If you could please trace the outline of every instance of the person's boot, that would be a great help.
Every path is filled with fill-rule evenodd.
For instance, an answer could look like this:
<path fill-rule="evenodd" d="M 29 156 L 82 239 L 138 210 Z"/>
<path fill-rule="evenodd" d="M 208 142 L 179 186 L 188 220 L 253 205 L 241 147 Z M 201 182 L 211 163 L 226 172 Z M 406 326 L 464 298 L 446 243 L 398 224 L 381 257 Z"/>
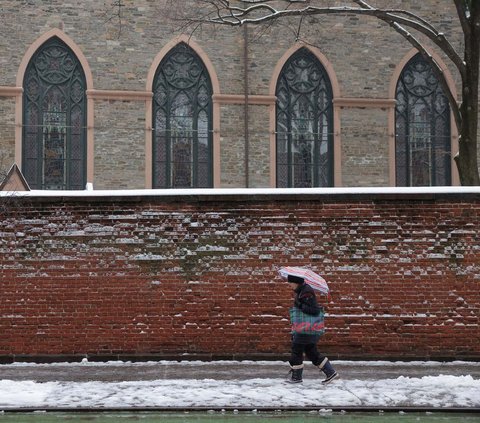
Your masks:
<path fill-rule="evenodd" d="M 291 366 L 288 376 L 286 380 L 287 383 L 301 383 L 303 382 L 302 378 L 303 370 L 304 365 L 302 363 L 301 365 L 297 365 Z"/>
<path fill-rule="evenodd" d="M 338 377 L 338 374 L 333 367 L 327 357 L 318 366 L 321 371 L 326 375 L 326 377 L 321 383 L 325 385 L 331 382 L 336 378 Z"/>

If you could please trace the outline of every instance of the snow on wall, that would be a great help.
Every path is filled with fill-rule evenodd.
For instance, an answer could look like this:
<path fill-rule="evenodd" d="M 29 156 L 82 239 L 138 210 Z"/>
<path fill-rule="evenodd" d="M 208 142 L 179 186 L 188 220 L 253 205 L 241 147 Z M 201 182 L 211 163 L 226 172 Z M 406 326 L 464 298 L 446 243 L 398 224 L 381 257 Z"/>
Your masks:
<path fill-rule="evenodd" d="M 283 193 L 259 192 L 235 196 L 233 192 L 174 195 L 87 195 L 31 195 L 18 197 L 0 223 L 0 357 L 85 354 L 102 355 L 207 355 L 213 357 L 277 357 L 289 352 L 288 309 L 293 298 L 289 286 L 276 275 L 281 265 L 309 266 L 323 275 L 330 284 L 333 299 L 326 306 L 327 332 L 320 347 L 331 356 L 349 357 L 480 358 L 479 314 L 480 302 L 480 238 L 478 227 L 480 208 L 478 191 L 437 191 L 434 192 L 365 192 L 358 196 L 350 192 Z"/>

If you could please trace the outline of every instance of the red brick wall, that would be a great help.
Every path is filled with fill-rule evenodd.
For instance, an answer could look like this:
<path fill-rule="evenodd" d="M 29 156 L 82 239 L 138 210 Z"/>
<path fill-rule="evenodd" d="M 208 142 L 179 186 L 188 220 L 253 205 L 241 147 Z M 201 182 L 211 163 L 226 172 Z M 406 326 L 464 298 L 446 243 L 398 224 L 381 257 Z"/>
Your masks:
<path fill-rule="evenodd" d="M 332 357 L 385 358 L 480 358 L 479 308 L 480 258 L 480 198 L 479 194 L 343 195 L 251 195 L 232 196 L 58 197 L 30 197 L 14 202 L 0 222 L 0 291 L 0 359 L 7 360 L 73 356 L 110 357 L 175 357 L 236 358 L 282 358 L 289 350 L 288 310 L 293 296 L 288 285 L 276 275 L 280 265 L 309 266 L 326 277 L 332 290 L 332 300 L 326 307 L 327 332 L 320 342 L 321 349 Z"/>

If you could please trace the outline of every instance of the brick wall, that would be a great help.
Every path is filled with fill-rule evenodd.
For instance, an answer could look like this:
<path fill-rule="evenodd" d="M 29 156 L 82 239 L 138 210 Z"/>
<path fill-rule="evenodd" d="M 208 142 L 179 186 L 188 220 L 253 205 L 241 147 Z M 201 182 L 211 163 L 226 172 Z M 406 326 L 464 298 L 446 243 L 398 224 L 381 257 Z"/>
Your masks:
<path fill-rule="evenodd" d="M 80 356 L 103 358 L 119 357 L 282 358 L 289 350 L 289 325 L 287 317 L 292 295 L 289 286 L 276 275 L 278 265 L 308 265 L 325 276 L 333 293 L 326 310 L 327 332 L 319 345 L 330 357 L 480 359 L 479 309 L 480 305 L 480 237 L 478 230 L 480 199 L 479 192 L 394 194 L 277 194 L 253 191 L 247 195 L 171 195 L 56 197 L 17 197 L 0 221 L 0 293 L 0 357 L 2 361 Z"/>

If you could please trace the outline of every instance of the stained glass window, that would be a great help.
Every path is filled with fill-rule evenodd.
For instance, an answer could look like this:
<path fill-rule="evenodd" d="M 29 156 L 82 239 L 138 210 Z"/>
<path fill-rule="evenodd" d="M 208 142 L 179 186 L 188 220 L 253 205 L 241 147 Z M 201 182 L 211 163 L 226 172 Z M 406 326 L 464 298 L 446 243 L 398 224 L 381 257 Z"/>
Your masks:
<path fill-rule="evenodd" d="M 396 186 L 436 186 L 451 185 L 451 150 L 450 127 L 450 108 L 443 90 L 431 66 L 421 55 L 417 54 L 407 63 L 398 81 L 396 91 Z"/>
<path fill-rule="evenodd" d="M 84 189 L 86 181 L 86 82 L 84 73 L 80 63 L 69 47 L 55 36 L 42 45 L 33 56 L 28 66 L 24 77 L 23 112 L 24 125 L 23 130 L 22 159 L 23 173 L 31 188 L 49 190 Z"/>
<path fill-rule="evenodd" d="M 195 52 L 186 43 L 180 43 L 162 60 L 156 73 L 153 86 L 154 95 L 153 114 L 154 131 L 153 146 L 153 188 L 204 188 L 213 186 L 212 158 L 213 154 L 212 139 L 212 88 L 210 78 L 204 64 Z"/>
<path fill-rule="evenodd" d="M 331 83 L 325 70 L 320 62 L 311 51 L 306 48 L 302 48 L 289 58 L 282 70 L 276 88 L 277 103 L 276 112 L 276 161 L 277 187 L 327 187 L 333 185 L 333 121 L 332 92 Z"/>

